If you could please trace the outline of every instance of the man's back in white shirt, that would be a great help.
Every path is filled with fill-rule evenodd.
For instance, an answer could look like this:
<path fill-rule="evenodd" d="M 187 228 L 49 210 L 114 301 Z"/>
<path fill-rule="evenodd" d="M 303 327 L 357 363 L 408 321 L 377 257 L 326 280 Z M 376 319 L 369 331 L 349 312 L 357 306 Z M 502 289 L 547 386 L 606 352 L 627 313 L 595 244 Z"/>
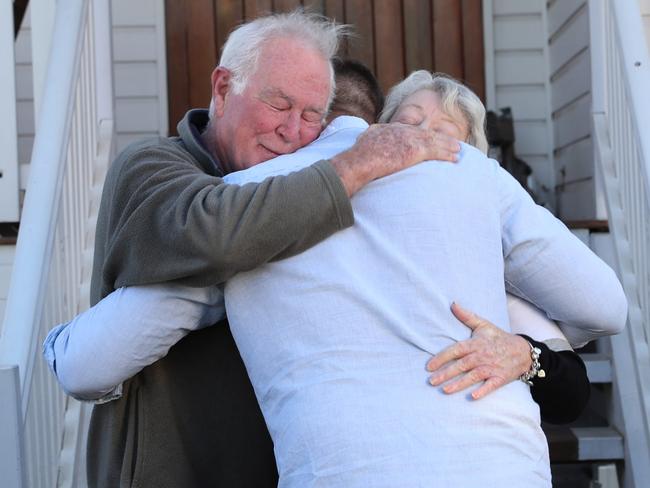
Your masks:
<path fill-rule="evenodd" d="M 602 265 L 558 221 L 532 202 L 521 187 L 493 161 L 465 145 L 458 165 L 427 162 L 370 184 L 352 199 L 356 224 L 298 256 L 238 275 L 225 286 L 226 306 L 232 330 L 254 386 L 275 445 L 281 486 L 455 486 L 550 486 L 547 446 L 539 424 L 539 412 L 524 382 L 511 383 L 477 403 L 462 394 L 449 396 L 427 385 L 424 367 L 429 356 L 471 334 L 448 310 L 453 299 L 496 324 L 508 324 L 504 283 L 563 322 L 577 316 L 575 299 L 584 300 L 586 295 L 574 287 L 599 286 L 591 281 L 593 269 Z M 302 153 L 231 175 L 230 182 L 242 183 L 299 169 L 306 159 Z M 359 125 L 344 127 L 311 147 L 323 159 L 349 146 L 361 130 Z M 587 273 L 568 271 L 567 264 L 584 266 Z M 604 282 L 611 283 L 611 270 L 604 268 Z M 605 289 L 592 291 L 595 300 L 607 293 Z"/>

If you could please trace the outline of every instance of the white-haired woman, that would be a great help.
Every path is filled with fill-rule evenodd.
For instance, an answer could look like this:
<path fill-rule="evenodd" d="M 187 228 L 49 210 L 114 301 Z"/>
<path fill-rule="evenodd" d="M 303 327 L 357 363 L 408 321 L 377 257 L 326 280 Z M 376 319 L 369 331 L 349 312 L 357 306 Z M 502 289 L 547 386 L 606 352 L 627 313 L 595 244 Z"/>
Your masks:
<path fill-rule="evenodd" d="M 524 337 L 531 345 L 531 351 L 540 359 L 530 370 L 531 376 L 526 378 L 530 384 L 533 397 L 539 405 L 543 420 L 554 423 L 570 422 L 576 418 L 585 407 L 589 397 L 590 387 L 584 363 L 572 349 L 567 339 L 556 324 L 531 304 L 508 293 L 507 300 L 511 331 Z M 479 98 L 469 88 L 447 75 L 420 70 L 414 72 L 390 90 L 379 122 L 396 122 L 423 127 L 450 135 L 487 153 L 488 144 L 485 132 L 485 108 Z M 456 353 L 448 355 L 444 352 L 435 357 L 430 364 L 431 369 L 438 369 Z M 483 320 L 453 307 L 455 314 L 465 322 Z M 452 393 L 469 384 L 467 379 L 465 384 L 458 382 L 457 386 L 445 387 L 445 392 Z M 438 385 L 449 379 L 453 373 L 449 372 L 447 376 L 437 376 L 433 383 Z M 484 326 L 495 327 L 484 320 Z"/>

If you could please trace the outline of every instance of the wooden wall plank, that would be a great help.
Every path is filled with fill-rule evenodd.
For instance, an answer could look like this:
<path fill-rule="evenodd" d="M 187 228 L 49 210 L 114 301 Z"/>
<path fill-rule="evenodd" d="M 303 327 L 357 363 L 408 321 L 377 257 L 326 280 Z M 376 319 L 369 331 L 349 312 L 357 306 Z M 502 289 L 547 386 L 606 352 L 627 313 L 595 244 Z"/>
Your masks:
<path fill-rule="evenodd" d="M 483 100 L 485 100 L 485 62 L 483 44 L 483 22 L 482 3 L 475 0 L 462 0 L 461 8 L 462 14 L 463 50 L 463 81 Z"/>
<path fill-rule="evenodd" d="M 375 71 L 375 48 L 373 26 L 373 4 L 372 0 L 347 0 L 345 4 L 345 17 L 346 23 L 353 25 L 355 36 L 348 41 L 348 57 L 359 61 L 363 63 L 372 70 Z"/>
<path fill-rule="evenodd" d="M 589 11 L 585 8 L 580 10 L 565 24 L 565 28 L 560 31 L 557 35 L 553 37 L 549 43 L 549 70 L 551 77 L 557 74 L 558 70 L 565 66 L 568 61 L 582 51 L 588 48 L 590 43 L 589 22 Z"/>
<path fill-rule="evenodd" d="M 188 95 L 190 107 L 207 107 L 211 98 L 210 89 L 210 76 L 217 60 L 217 53 L 214 40 L 215 25 L 212 0 L 191 0 L 186 3 L 187 19 L 186 34 L 188 43 L 185 55 L 188 59 L 188 72 L 189 80 Z"/>
<path fill-rule="evenodd" d="M 584 138 L 590 137 L 591 133 L 591 128 L 589 122 L 591 103 L 591 96 L 587 95 L 577 100 L 558 112 L 554 113 L 554 146 L 556 150 L 563 148 Z"/>
<path fill-rule="evenodd" d="M 324 15 L 340 23 L 346 23 L 345 12 L 345 0 L 324 0 Z M 347 57 L 348 45 L 348 41 L 344 40 L 339 46 L 338 55 L 342 57 Z"/>
<path fill-rule="evenodd" d="M 433 3 L 433 22 L 435 63 L 434 70 L 446 73 L 454 77 L 462 79 L 463 75 L 463 54 L 462 31 L 462 15 L 461 4 L 459 0 L 435 0 Z"/>
<path fill-rule="evenodd" d="M 543 6 L 543 0 L 528 0 L 524 1 L 520 0 L 493 0 L 493 15 L 517 15 L 533 13 L 539 13 Z M 568 0 L 561 0 L 562 2 L 566 2 Z"/>
<path fill-rule="evenodd" d="M 299 0 L 274 0 L 273 4 L 274 12 L 288 12 L 302 6 L 302 2 Z"/>
<path fill-rule="evenodd" d="M 475 0 L 166 0 L 168 29 L 170 125 L 175 124 L 188 108 L 206 106 L 209 102 L 209 76 L 217 61 L 222 44 L 231 30 L 243 20 L 250 20 L 273 11 L 288 11 L 300 5 L 325 15 L 341 23 L 353 24 L 357 37 L 343 43 L 339 52 L 340 57 L 358 59 L 375 72 L 381 87 L 385 91 L 413 70 L 421 69 L 442 71 L 467 82 L 483 99 L 484 95 L 484 73 L 481 1 Z"/>
<path fill-rule="evenodd" d="M 322 0 L 303 0 L 303 4 L 306 10 L 312 12 L 323 14 L 325 10 L 324 1 Z"/>
<path fill-rule="evenodd" d="M 561 70 L 553 77 L 552 82 L 553 89 L 551 95 L 551 111 L 555 112 L 561 109 L 571 102 L 591 92 L 591 59 L 588 50 L 584 50 L 580 55 L 573 59 Z"/>
<path fill-rule="evenodd" d="M 114 68 L 114 88 L 116 97 L 150 97 L 155 98 L 158 93 L 158 73 L 156 63 L 152 62 L 141 62 L 139 63 L 115 63 Z"/>
<path fill-rule="evenodd" d="M 171 136 L 177 134 L 176 126 L 190 106 L 189 91 L 190 76 L 189 69 L 189 57 L 187 52 L 186 17 L 185 0 L 166 0 L 165 5 L 166 12 L 165 17 L 167 62 L 168 110 L 168 117 L 169 123 L 168 132 Z"/>
<path fill-rule="evenodd" d="M 345 23 L 345 0 L 324 0 L 324 14 L 329 17 L 341 23 Z"/>
<path fill-rule="evenodd" d="M 244 0 L 244 18 L 247 20 L 251 20 L 259 16 L 269 14 L 272 10 L 272 4 L 271 0 Z"/>
<path fill-rule="evenodd" d="M 404 66 L 403 25 L 401 3 L 394 0 L 375 0 L 375 23 L 376 49 L 375 53 L 376 69 L 375 73 L 384 92 L 404 77 Z"/>
<path fill-rule="evenodd" d="M 566 22 L 581 8 L 586 8 L 587 0 L 562 0 L 555 2 L 549 6 L 547 14 L 547 27 L 550 38 L 553 38 L 560 29 L 564 27 Z"/>
<path fill-rule="evenodd" d="M 138 26 L 149 25 L 151 22 L 151 17 L 156 8 L 156 4 L 158 0 L 140 0 L 136 1 L 130 0 L 111 0 L 111 13 L 113 26 Z M 166 5 L 172 2 L 168 0 L 165 1 L 167 13 L 172 5 Z M 179 0 L 175 3 L 184 4 L 186 0 Z"/>
<path fill-rule="evenodd" d="M 513 47 L 518 50 L 543 50 L 546 40 L 546 35 L 544 31 L 544 26 L 541 13 L 518 16 L 504 16 L 495 18 L 494 25 L 494 46 L 496 50 L 504 50 L 513 49 Z"/>
<path fill-rule="evenodd" d="M 216 26 L 216 31 L 217 35 L 215 48 L 216 56 L 213 62 L 213 68 L 217 63 L 221 48 L 231 31 L 244 20 L 244 6 L 242 0 L 214 0 L 214 7 Z"/>
<path fill-rule="evenodd" d="M 404 18 L 405 66 L 405 74 L 408 75 L 414 70 L 425 69 L 429 71 L 433 70 L 433 40 L 431 19 L 432 15 L 431 2 L 427 0 L 404 0 L 403 7 Z"/>

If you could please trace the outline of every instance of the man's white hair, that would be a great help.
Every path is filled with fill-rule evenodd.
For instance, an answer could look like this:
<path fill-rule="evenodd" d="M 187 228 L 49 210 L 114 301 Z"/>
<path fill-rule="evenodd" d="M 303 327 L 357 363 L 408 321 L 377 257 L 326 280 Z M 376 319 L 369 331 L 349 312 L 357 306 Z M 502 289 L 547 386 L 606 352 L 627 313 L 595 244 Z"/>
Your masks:
<path fill-rule="evenodd" d="M 486 110 L 479 97 L 467 87 L 458 81 L 442 73 L 431 73 L 425 70 L 420 70 L 412 73 L 405 79 L 396 85 L 389 91 L 379 122 L 386 123 L 391 119 L 403 101 L 412 94 L 423 89 L 427 89 L 436 93 L 440 98 L 443 111 L 451 116 L 458 112 L 462 114 L 468 125 L 468 138 L 466 142 L 476 147 L 484 153 L 488 152 L 488 144 L 485 132 L 485 122 Z"/>
<path fill-rule="evenodd" d="M 250 76 L 256 72 L 260 53 L 264 44 L 273 39 L 282 38 L 294 39 L 304 46 L 312 49 L 329 62 L 330 70 L 330 95 L 328 101 L 328 108 L 333 98 L 335 90 L 335 80 L 331 60 L 337 52 L 340 38 L 348 33 L 348 26 L 339 24 L 319 14 L 304 12 L 301 8 L 288 13 L 272 14 L 241 25 L 231 32 L 223 47 L 219 65 L 231 71 L 231 85 L 233 93 L 241 94 L 247 86 Z M 210 104 L 210 117 L 213 112 L 213 102 Z"/>

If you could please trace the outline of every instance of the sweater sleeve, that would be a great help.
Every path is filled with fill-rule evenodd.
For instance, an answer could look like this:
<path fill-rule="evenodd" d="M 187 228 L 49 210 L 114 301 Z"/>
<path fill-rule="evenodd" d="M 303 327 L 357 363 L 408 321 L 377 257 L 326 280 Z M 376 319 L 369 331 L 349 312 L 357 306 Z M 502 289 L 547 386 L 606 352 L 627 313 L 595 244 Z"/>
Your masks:
<path fill-rule="evenodd" d="M 525 335 L 521 335 L 534 346 L 541 350 L 539 361 L 541 368 L 546 373 L 543 378 L 535 377 L 532 381 L 531 393 L 533 398 L 539 405 L 542 420 L 553 424 L 569 423 L 576 420 L 586 406 L 590 396 L 590 384 L 584 363 L 578 354 L 571 350 L 555 351 L 551 350 L 545 343 L 536 341 Z"/>
<path fill-rule="evenodd" d="M 270 261 L 285 258 L 299 253 L 353 223 L 352 207 L 343 185 L 329 162 L 322 161 L 289 175 L 269 178 L 260 183 L 252 183 L 241 186 L 226 184 L 221 178 L 206 174 L 179 149 L 154 146 L 138 152 L 110 172 L 104 193 L 98 226 L 98 239 L 102 225 L 107 229 L 98 256 L 103 257 L 101 294 L 93 287 L 93 301 L 122 286 L 146 284 L 175 280 L 190 286 L 206 286 L 222 283 L 238 272 L 252 269 Z"/>

